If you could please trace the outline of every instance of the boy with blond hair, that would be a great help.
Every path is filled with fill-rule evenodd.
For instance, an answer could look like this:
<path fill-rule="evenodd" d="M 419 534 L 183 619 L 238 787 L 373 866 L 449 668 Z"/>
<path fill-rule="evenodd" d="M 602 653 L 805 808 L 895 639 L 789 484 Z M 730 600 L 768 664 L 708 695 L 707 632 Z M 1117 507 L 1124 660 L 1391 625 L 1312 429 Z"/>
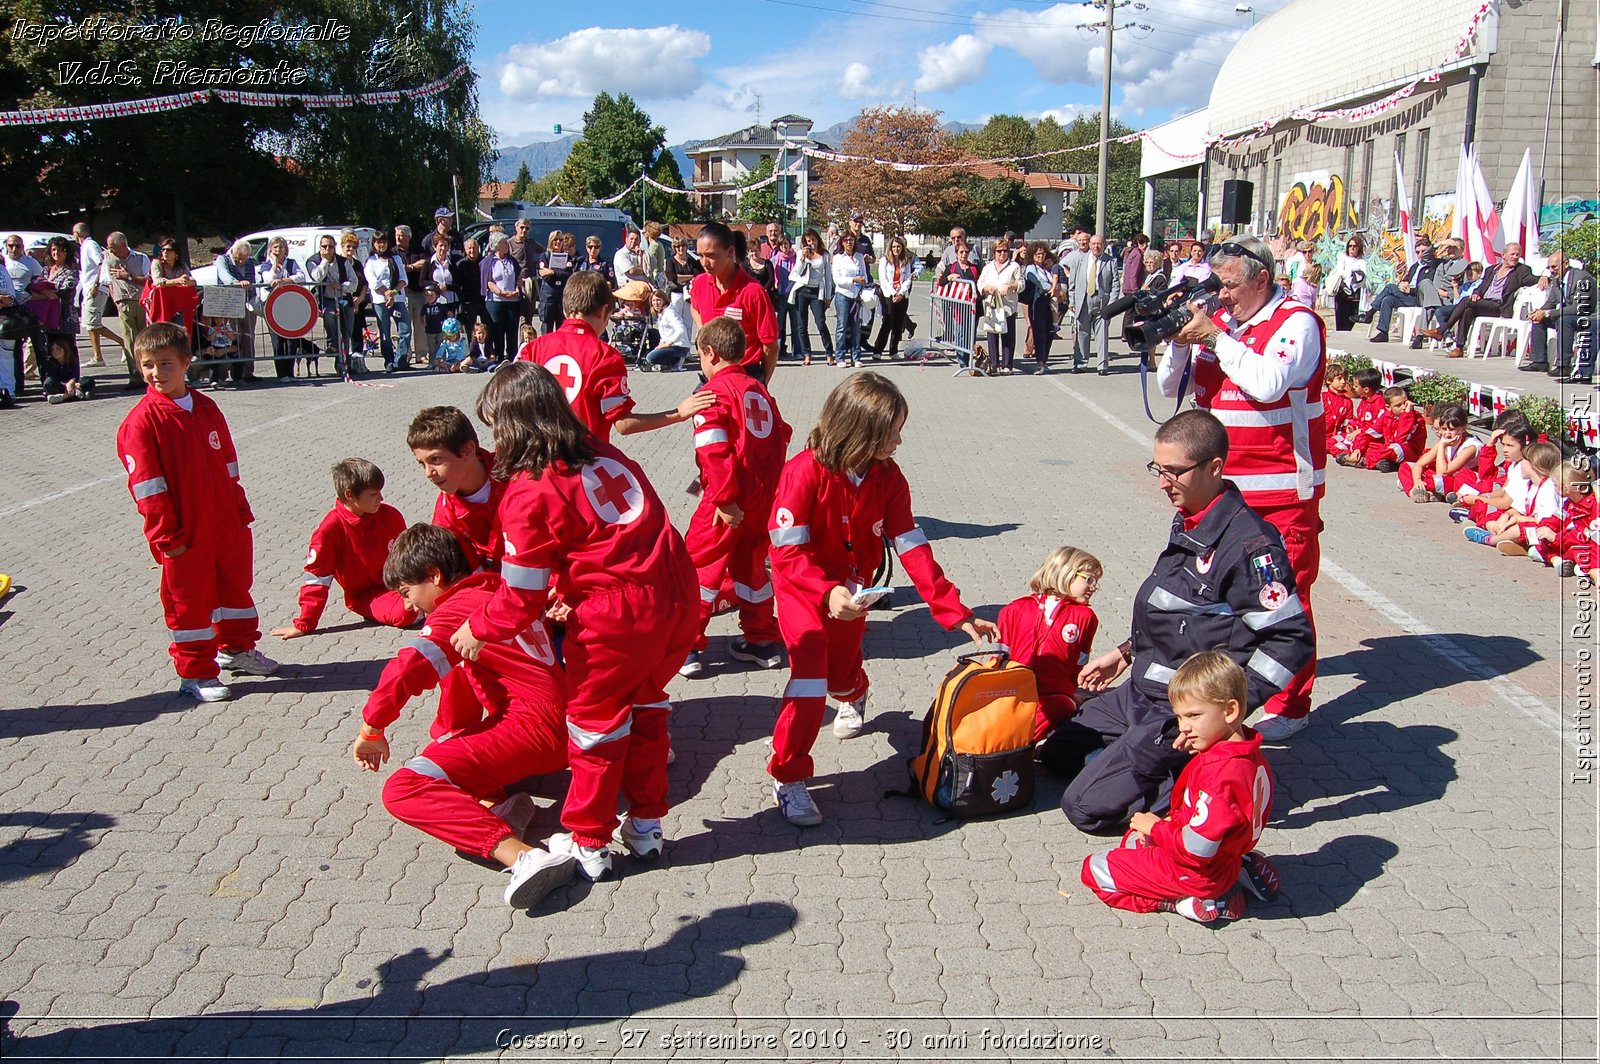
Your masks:
<path fill-rule="evenodd" d="M 181 326 L 159 322 L 138 333 L 131 356 L 148 389 L 118 428 L 117 447 L 151 552 L 161 568 L 160 597 L 181 693 L 209 703 L 230 700 L 233 692 L 219 679 L 221 670 L 256 675 L 273 675 L 279 665 L 255 649 L 260 636 L 258 613 L 251 594 L 253 575 L 251 524 L 255 520 L 240 481 L 239 462 L 227 422 L 213 400 L 188 388 L 185 379 L 192 357 L 188 334 Z"/>
<path fill-rule="evenodd" d="M 1279 885 L 1277 870 L 1255 849 L 1271 809 L 1273 778 L 1261 751 L 1261 735 L 1243 724 L 1248 686 L 1243 668 L 1221 651 L 1205 651 L 1187 659 L 1169 682 L 1169 698 L 1179 725 L 1174 747 L 1194 754 L 1173 787 L 1171 813 L 1162 819 L 1147 811 L 1134 814 L 1120 847 L 1085 859 L 1080 879 L 1108 905 L 1137 913 L 1174 912 L 1205 925 L 1238 918 L 1245 910 L 1245 890 L 1264 902 L 1276 899 Z"/>

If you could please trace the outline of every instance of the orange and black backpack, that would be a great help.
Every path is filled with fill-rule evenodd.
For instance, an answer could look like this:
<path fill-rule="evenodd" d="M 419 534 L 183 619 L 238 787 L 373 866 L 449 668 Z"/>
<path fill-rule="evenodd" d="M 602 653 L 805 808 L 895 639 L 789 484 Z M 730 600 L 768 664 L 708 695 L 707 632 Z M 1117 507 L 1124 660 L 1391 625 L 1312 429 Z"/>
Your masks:
<path fill-rule="evenodd" d="M 1015 662 L 1004 651 L 963 654 L 941 683 L 925 723 L 921 753 L 909 761 L 913 793 L 956 816 L 983 816 L 1030 805 L 1034 796 L 1033 732 L 1039 699 L 1033 670 Z"/>

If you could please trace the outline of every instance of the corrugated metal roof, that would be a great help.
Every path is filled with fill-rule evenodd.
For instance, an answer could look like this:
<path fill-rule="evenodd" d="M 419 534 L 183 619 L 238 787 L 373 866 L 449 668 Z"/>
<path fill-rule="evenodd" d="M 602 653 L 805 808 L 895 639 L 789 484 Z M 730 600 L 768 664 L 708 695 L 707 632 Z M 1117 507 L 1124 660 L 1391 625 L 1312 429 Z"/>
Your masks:
<path fill-rule="evenodd" d="M 1480 5 L 1477 0 L 1296 0 L 1251 28 L 1228 55 L 1214 84 L 1209 104 L 1209 133 L 1220 135 L 1232 134 L 1303 106 L 1323 106 L 1362 97 L 1446 63 Z M 1493 14 L 1479 31 L 1473 50 L 1483 54 L 1493 50 Z"/>

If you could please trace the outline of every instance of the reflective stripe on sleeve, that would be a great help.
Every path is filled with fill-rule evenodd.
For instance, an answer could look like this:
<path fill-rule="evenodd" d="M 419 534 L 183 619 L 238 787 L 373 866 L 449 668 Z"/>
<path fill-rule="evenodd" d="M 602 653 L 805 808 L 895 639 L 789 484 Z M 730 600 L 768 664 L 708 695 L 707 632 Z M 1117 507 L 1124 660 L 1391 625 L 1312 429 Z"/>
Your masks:
<path fill-rule="evenodd" d="M 707 446 L 717 443 L 728 443 L 726 431 L 720 428 L 706 429 L 698 431 L 694 434 L 694 446 L 698 448 Z"/>
<path fill-rule="evenodd" d="M 308 573 L 306 577 L 303 581 L 303 586 L 308 585 L 318 585 L 326 587 L 331 585 L 334 579 L 333 575 L 322 576 L 318 576 Z"/>
<path fill-rule="evenodd" d="M 132 485 L 132 496 L 137 500 L 145 499 L 161 493 L 165 493 L 168 489 L 168 484 L 165 477 L 157 477 Z"/>
<path fill-rule="evenodd" d="M 774 593 L 773 586 L 770 581 L 759 588 L 753 588 L 747 585 L 734 581 L 733 586 L 737 597 L 742 601 L 747 603 L 756 604 L 770 600 Z"/>
<path fill-rule="evenodd" d="M 603 399 L 599 403 L 599 409 L 602 414 L 607 413 L 619 406 L 629 401 L 629 396 L 615 396 Z"/>
<path fill-rule="evenodd" d="M 633 706 L 633 710 L 661 710 L 670 711 L 672 704 L 670 700 L 664 700 L 656 702 L 637 704 Z"/>
<path fill-rule="evenodd" d="M 452 666 L 447 656 L 442 649 L 430 640 L 420 636 L 413 636 L 405 641 L 404 646 L 415 650 L 427 660 L 441 679 L 451 671 Z"/>
<path fill-rule="evenodd" d="M 1245 665 L 1281 690 L 1293 679 L 1294 673 L 1258 648 Z"/>
<path fill-rule="evenodd" d="M 227 463 L 227 469 L 228 475 L 234 479 L 238 479 L 240 475 L 239 465 L 237 461 Z"/>
<path fill-rule="evenodd" d="M 1151 609 L 1162 612 L 1231 616 L 1235 612 L 1228 603 L 1199 604 L 1188 601 L 1158 586 L 1149 596 L 1147 602 Z"/>
<path fill-rule="evenodd" d="M 1245 612 L 1239 615 L 1240 621 L 1252 630 L 1260 630 L 1291 618 L 1302 615 L 1304 610 L 1298 596 L 1291 596 L 1285 604 L 1273 610 Z"/>
<path fill-rule="evenodd" d="M 1183 830 L 1181 837 L 1185 849 L 1196 857 L 1205 858 L 1210 858 L 1215 856 L 1221 845 L 1220 840 L 1212 840 L 1200 834 L 1191 827 L 1186 825 Z"/>
<path fill-rule="evenodd" d="M 600 745 L 631 735 L 632 720 L 631 715 L 611 732 L 594 732 L 585 730 L 569 720 L 567 726 L 570 741 L 581 750 L 590 750 Z"/>
<path fill-rule="evenodd" d="M 704 587 L 700 587 L 699 590 L 701 601 L 705 603 L 711 603 L 715 601 L 718 594 L 718 590 Z"/>
<path fill-rule="evenodd" d="M 547 590 L 549 584 L 551 570 L 547 568 L 530 567 L 517 565 L 508 561 L 501 561 L 501 577 L 505 584 L 518 590 L 531 591 Z"/>
<path fill-rule="evenodd" d="M 770 538 L 773 546 L 796 546 L 810 543 L 810 530 L 808 525 L 796 525 L 786 528 L 777 528 L 770 531 Z"/>
<path fill-rule="evenodd" d="M 928 541 L 924 532 L 917 526 L 913 526 L 910 530 L 893 538 L 893 546 L 897 554 L 904 554 L 918 547 L 927 545 Z"/>

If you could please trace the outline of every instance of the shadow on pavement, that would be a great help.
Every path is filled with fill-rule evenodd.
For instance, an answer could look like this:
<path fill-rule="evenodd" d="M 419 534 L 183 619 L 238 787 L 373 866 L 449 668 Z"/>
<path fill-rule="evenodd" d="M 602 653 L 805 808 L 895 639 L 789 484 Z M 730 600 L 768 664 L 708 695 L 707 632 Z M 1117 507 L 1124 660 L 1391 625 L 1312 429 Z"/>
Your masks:
<path fill-rule="evenodd" d="M 55 871 L 70 865 L 97 841 L 96 834 L 114 826 L 116 818 L 102 813 L 17 811 L 0 813 L 0 829 L 22 828 L 22 836 L 0 847 L 0 883 L 12 882 L 43 873 Z"/>
<path fill-rule="evenodd" d="M 998 524 L 978 524 L 950 521 L 928 516 L 918 516 L 916 520 L 931 542 L 948 539 L 972 540 L 983 539 L 1017 530 L 1021 525 L 1015 521 Z M 915 596 L 916 592 L 914 588 L 908 588 L 910 595 Z"/>
<path fill-rule="evenodd" d="M 600 1021 L 694 1001 L 716 993 L 736 981 L 744 967 L 741 950 L 789 932 L 798 914 L 787 904 L 765 902 L 722 908 L 698 920 L 680 915 L 681 926 L 661 945 L 510 967 L 429 985 L 427 977 L 447 957 L 413 949 L 380 967 L 377 991 L 368 999 L 319 1007 L 134 1020 L 64 1028 L 37 1035 L 11 1031 L 19 1009 L 15 1001 L 0 1001 L 0 1057 L 10 1060 L 213 1059 L 248 1057 L 259 1059 L 373 1059 L 418 1062 L 506 1048 L 508 1037 L 552 1039 L 544 1051 L 523 1059 L 564 1059 L 559 1039 L 565 1031 L 583 1035 L 591 1049 L 604 1029 L 587 1030 Z M 650 972 L 641 991 L 640 970 Z"/>
<path fill-rule="evenodd" d="M 1380 876 L 1387 862 L 1398 854 L 1398 847 L 1391 840 L 1355 833 L 1325 843 L 1318 851 L 1307 854 L 1272 854 L 1272 860 L 1282 878 L 1282 894 L 1274 903 L 1248 902 L 1246 919 L 1269 920 L 1308 918 L 1330 914 L 1347 905 L 1363 887 Z"/>

